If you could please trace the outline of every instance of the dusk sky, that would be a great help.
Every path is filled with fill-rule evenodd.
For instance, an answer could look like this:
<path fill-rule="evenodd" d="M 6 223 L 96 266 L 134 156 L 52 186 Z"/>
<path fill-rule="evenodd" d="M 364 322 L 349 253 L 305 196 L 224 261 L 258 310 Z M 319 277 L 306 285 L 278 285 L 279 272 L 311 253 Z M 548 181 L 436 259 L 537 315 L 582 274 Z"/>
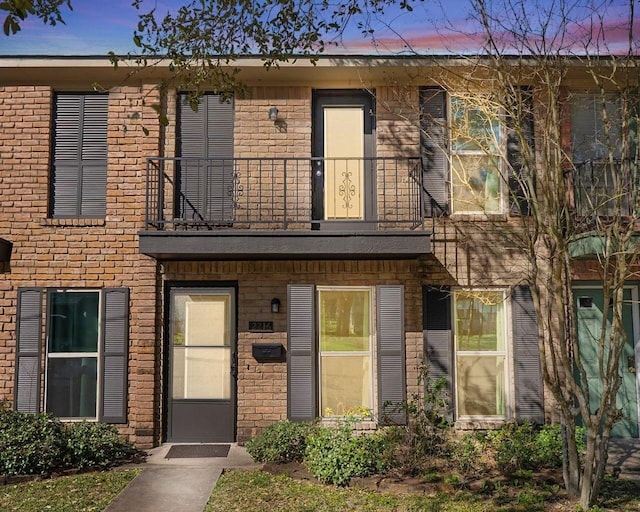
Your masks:
<path fill-rule="evenodd" d="M 64 13 L 66 24 L 53 27 L 46 26 L 38 19 L 29 19 L 23 23 L 21 31 L 8 37 L 0 34 L 0 55 L 106 55 L 110 50 L 122 55 L 136 50 L 131 38 L 137 24 L 139 12 L 131 6 L 131 0 L 72 0 L 73 11 Z M 377 39 L 378 45 L 374 48 L 370 40 L 363 40 L 358 31 L 354 29 L 346 35 L 343 48 L 328 48 L 327 53 L 349 52 L 366 54 L 378 52 L 439 52 L 472 51 L 478 40 L 465 34 L 470 34 L 475 30 L 468 18 L 468 0 L 443 0 L 444 9 L 436 1 L 428 0 L 417 4 L 412 14 L 388 11 L 382 24 L 378 24 Z M 606 11 L 607 41 L 611 48 L 621 47 L 624 51 L 628 36 L 626 29 L 628 14 L 628 4 L 626 0 L 612 0 L 613 7 Z M 145 0 L 144 9 L 156 6 L 158 12 L 164 12 L 182 3 L 178 0 Z M 633 24 L 640 35 L 640 18 L 637 14 Z M 384 23 L 390 23 L 397 32 L 384 31 Z M 570 29 L 578 32 L 584 29 L 584 25 L 577 24 Z M 455 28 L 455 32 L 446 32 L 447 25 Z M 547 5 L 554 0 L 537 0 Z M 448 19 L 445 24 L 443 11 Z"/>

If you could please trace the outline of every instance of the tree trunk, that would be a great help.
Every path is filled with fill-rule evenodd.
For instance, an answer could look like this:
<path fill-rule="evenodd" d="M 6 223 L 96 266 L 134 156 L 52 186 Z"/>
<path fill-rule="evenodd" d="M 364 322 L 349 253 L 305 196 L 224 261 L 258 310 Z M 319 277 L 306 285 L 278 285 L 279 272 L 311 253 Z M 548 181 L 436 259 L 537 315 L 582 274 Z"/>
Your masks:
<path fill-rule="evenodd" d="M 576 439 L 576 426 L 574 421 L 569 421 L 562 425 L 563 448 L 565 451 L 563 459 L 563 477 L 568 496 L 572 499 L 577 499 L 580 495 L 580 472 L 580 461 Z"/>

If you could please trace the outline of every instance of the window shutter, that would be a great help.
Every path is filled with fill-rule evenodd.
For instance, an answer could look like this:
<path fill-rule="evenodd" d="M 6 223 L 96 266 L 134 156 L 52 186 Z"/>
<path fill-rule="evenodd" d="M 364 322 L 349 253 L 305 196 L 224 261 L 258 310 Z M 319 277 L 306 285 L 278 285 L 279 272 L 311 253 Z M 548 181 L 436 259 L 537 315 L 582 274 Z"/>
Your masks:
<path fill-rule="evenodd" d="M 18 288 L 16 340 L 15 397 L 14 404 L 16 411 L 31 413 L 38 413 L 40 408 L 41 365 L 40 360 L 42 336 L 42 288 Z"/>
<path fill-rule="evenodd" d="M 420 93 L 420 103 L 421 113 L 420 124 L 421 132 L 420 137 L 423 174 L 423 191 L 425 212 L 425 216 L 440 216 L 449 214 L 449 167 L 447 155 L 446 106 L 446 92 L 440 88 L 421 88 Z"/>
<path fill-rule="evenodd" d="M 516 121 L 520 123 L 521 136 L 526 142 L 528 154 L 527 158 L 532 159 L 534 154 L 534 130 L 533 107 L 533 96 L 530 88 L 521 88 L 518 96 L 509 110 L 514 109 L 518 114 L 515 119 L 508 111 L 506 120 L 507 128 L 507 157 L 509 165 L 508 175 L 509 195 L 509 210 L 512 215 L 531 215 L 529 199 L 532 191 L 527 190 L 528 181 L 525 173 L 531 170 L 526 167 L 521 140 L 515 125 Z M 534 177 L 531 177 L 532 184 L 536 185 L 533 181 Z"/>
<path fill-rule="evenodd" d="M 57 217 L 104 217 L 106 213 L 107 139 L 108 94 L 60 94 L 55 97 L 52 193 L 52 216 Z"/>
<path fill-rule="evenodd" d="M 82 178 L 81 191 L 80 216 L 85 217 L 104 217 L 106 213 L 107 158 L 107 129 L 108 107 L 108 95 L 84 95 L 84 108 L 82 122 L 82 144 L 81 151 L 82 165 L 81 174 Z"/>
<path fill-rule="evenodd" d="M 520 420 L 527 420 L 540 424 L 544 422 L 543 388 L 538 341 L 538 330 L 536 314 L 531 292 L 528 286 L 517 286 L 512 289 L 512 312 L 514 347 L 516 418 Z"/>
<path fill-rule="evenodd" d="M 315 287 L 311 285 L 288 285 L 288 348 L 287 353 L 288 373 L 288 418 L 293 421 L 313 421 L 317 415 L 317 385 L 315 325 Z"/>
<path fill-rule="evenodd" d="M 449 403 L 446 413 L 448 420 L 453 420 L 453 395 L 452 390 L 453 374 L 452 370 L 453 346 L 451 308 L 451 292 L 449 287 L 440 287 L 436 288 L 425 286 L 423 290 L 423 331 L 425 351 L 425 357 L 428 367 L 428 374 L 430 378 L 435 380 L 445 376 L 447 380 L 448 399 Z"/>
<path fill-rule="evenodd" d="M 102 399 L 100 417 L 101 421 L 112 423 L 127 423 L 127 382 L 128 370 L 129 290 L 125 288 L 107 288 L 103 290 L 102 300 L 103 339 L 102 362 Z"/>
<path fill-rule="evenodd" d="M 379 285 L 377 289 L 376 297 L 377 307 L 378 390 L 380 418 L 392 424 L 406 424 L 406 415 L 402 406 L 406 399 L 405 344 L 404 317 L 404 287 L 400 285 Z"/>
<path fill-rule="evenodd" d="M 183 219 L 192 220 L 231 220 L 233 216 L 232 201 L 233 183 L 232 179 L 233 169 L 233 150 L 234 108 L 233 100 L 225 101 L 220 94 L 207 94 L 202 97 L 197 111 L 194 111 L 186 100 L 187 94 L 179 94 L 179 109 L 178 153 L 180 157 L 198 159 L 217 159 L 213 161 L 186 160 L 180 163 L 180 177 L 181 193 L 179 197 L 178 210 Z"/>

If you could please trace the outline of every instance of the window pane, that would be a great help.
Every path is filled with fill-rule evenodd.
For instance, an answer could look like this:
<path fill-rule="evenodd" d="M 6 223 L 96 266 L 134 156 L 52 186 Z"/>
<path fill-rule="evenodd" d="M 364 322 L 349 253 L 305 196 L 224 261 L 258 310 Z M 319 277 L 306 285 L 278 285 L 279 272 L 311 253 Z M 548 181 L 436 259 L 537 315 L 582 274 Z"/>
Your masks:
<path fill-rule="evenodd" d="M 55 292 L 50 295 L 50 309 L 49 320 L 50 324 L 49 339 L 49 352 L 53 353 L 76 352 L 97 352 L 98 348 L 99 324 L 99 292 Z"/>
<path fill-rule="evenodd" d="M 465 100 L 457 97 L 451 97 L 451 104 L 452 151 L 484 151 L 495 154 L 500 145 L 499 118 L 494 106 L 488 104 L 482 108 L 471 104 Z"/>
<path fill-rule="evenodd" d="M 491 213 L 499 212 L 501 207 L 501 191 L 499 163 L 496 158 L 480 155 L 452 155 L 452 164 L 453 208 L 455 212 L 486 212 Z"/>
<path fill-rule="evenodd" d="M 504 300 L 502 292 L 456 292 L 455 297 L 456 331 L 456 351 L 503 351 L 505 347 L 503 320 L 503 304 Z"/>
<path fill-rule="evenodd" d="M 47 411 L 59 417 L 66 418 L 93 418 L 97 416 L 96 404 L 97 382 L 97 357 L 83 357 L 81 358 L 52 358 L 48 359 L 47 380 Z"/>
<path fill-rule="evenodd" d="M 320 291 L 320 351 L 370 351 L 370 292 L 366 290 L 341 290 L 339 291 Z"/>
<path fill-rule="evenodd" d="M 608 158 L 611 152 L 615 158 L 620 158 L 620 145 L 621 123 L 620 101 L 615 95 L 609 94 L 601 95 L 602 94 L 575 94 L 571 100 L 571 134 L 574 163 L 581 163 L 590 160 L 600 160 Z M 603 114 L 603 107 L 606 111 L 607 125 Z"/>
<path fill-rule="evenodd" d="M 204 348 L 198 347 L 194 348 L 174 347 L 173 352 L 173 398 L 178 399 L 230 399 L 230 347 Z"/>
<path fill-rule="evenodd" d="M 457 360 L 456 376 L 458 411 L 458 416 L 505 416 L 505 389 L 504 356 L 465 356 L 458 355 Z"/>
<path fill-rule="evenodd" d="M 230 325 L 229 295 L 218 295 L 174 294 L 173 314 L 173 346 L 230 346 Z"/>
<path fill-rule="evenodd" d="M 369 355 L 361 356 L 327 356 L 321 357 L 321 411 L 323 416 L 342 416 L 352 413 L 362 413 L 363 409 L 369 412 L 372 408 L 371 391 L 371 364 Z"/>

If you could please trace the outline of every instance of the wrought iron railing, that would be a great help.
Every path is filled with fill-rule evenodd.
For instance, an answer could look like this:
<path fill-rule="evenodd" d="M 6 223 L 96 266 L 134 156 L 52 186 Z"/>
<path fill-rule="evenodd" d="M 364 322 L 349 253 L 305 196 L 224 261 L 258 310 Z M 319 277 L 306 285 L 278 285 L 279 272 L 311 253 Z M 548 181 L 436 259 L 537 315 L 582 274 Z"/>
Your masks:
<path fill-rule="evenodd" d="M 573 182 L 575 215 L 579 218 L 586 219 L 599 217 L 626 216 L 633 215 L 637 198 L 638 180 L 636 174 L 637 172 L 628 160 L 589 160 L 574 164 Z"/>
<path fill-rule="evenodd" d="M 349 227 L 383 230 L 422 228 L 423 194 L 421 162 L 419 158 L 404 157 L 392 158 L 339 159 L 309 158 L 234 158 L 230 159 L 168 158 L 153 157 L 147 159 L 146 193 L 146 229 L 167 230 L 200 229 L 204 230 L 227 229 L 316 229 L 324 222 L 349 222 Z M 319 180 L 325 192 L 319 192 Z"/>

